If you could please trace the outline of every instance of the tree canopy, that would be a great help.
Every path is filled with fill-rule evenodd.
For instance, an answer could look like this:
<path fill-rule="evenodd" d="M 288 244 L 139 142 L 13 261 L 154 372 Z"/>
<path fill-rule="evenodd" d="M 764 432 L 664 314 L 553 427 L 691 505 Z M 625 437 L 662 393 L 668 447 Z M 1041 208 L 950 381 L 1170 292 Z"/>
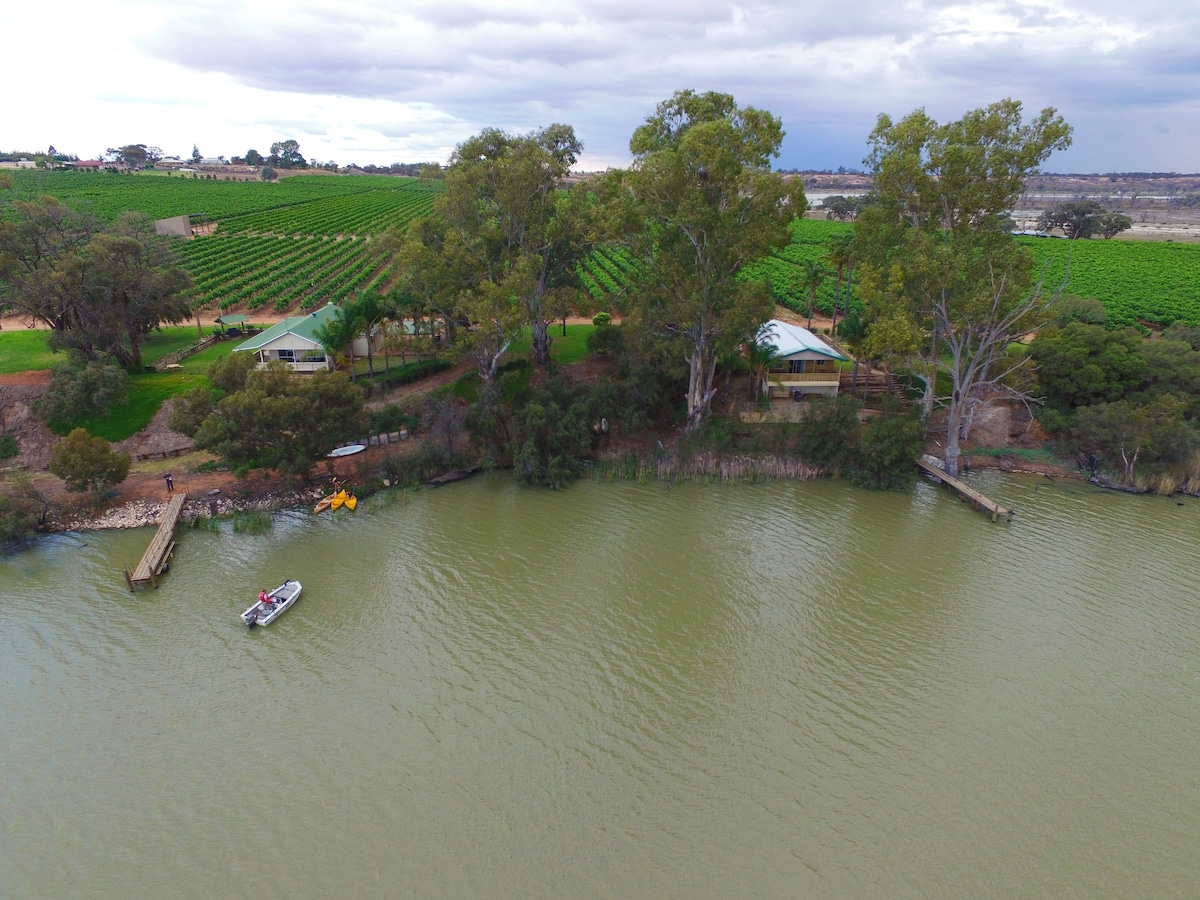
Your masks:
<path fill-rule="evenodd" d="M 1056 207 L 1043 213 L 1039 220 L 1039 227 L 1045 230 L 1060 228 L 1069 239 L 1089 239 L 1098 233 L 1107 240 L 1119 233 L 1132 227 L 1132 220 L 1129 216 L 1109 210 L 1097 201 L 1091 199 L 1060 204 Z"/>
<path fill-rule="evenodd" d="M 149 218 L 139 213 L 125 213 L 112 226 L 102 227 L 92 218 L 74 212 L 50 197 L 35 203 L 20 201 L 12 203 L 12 214 L 0 223 L 0 289 L 4 301 L 16 311 L 46 325 L 52 330 L 50 341 L 53 348 L 72 351 L 85 361 L 117 362 L 133 372 L 141 368 L 141 345 L 146 335 L 164 323 L 175 324 L 189 319 L 191 278 L 178 266 L 170 239 L 155 235 Z"/>
<path fill-rule="evenodd" d="M 270 150 L 270 155 L 267 160 L 270 165 L 279 168 L 307 168 L 308 164 L 299 149 L 299 143 L 292 138 L 272 143 Z"/>
<path fill-rule="evenodd" d="M 117 453 L 105 439 L 91 435 L 84 428 L 76 428 L 54 446 L 49 467 L 52 474 L 62 478 L 69 491 L 101 493 L 125 480 L 129 472 L 132 457 L 127 453 Z"/>
<path fill-rule="evenodd" d="M 398 256 L 408 295 L 426 298 L 466 324 L 466 336 L 486 382 L 494 377 L 500 358 L 524 325 L 532 325 L 534 361 L 548 366 L 550 355 L 549 321 L 560 309 L 578 304 L 577 264 L 588 247 L 587 192 L 563 183 L 582 148 L 571 127 L 557 124 L 523 135 L 513 135 L 494 128 L 485 129 L 457 147 L 444 174 L 445 190 L 437 200 L 435 216 L 412 224 Z"/>
<path fill-rule="evenodd" d="M 282 363 L 273 362 L 268 367 L 246 373 L 244 388 L 223 397 L 195 433 L 196 448 L 210 449 L 235 466 L 248 468 L 269 467 L 290 474 L 307 474 L 315 461 L 324 457 L 341 440 L 357 436 L 365 427 L 362 393 L 341 373 L 320 372 L 301 378 L 294 377 Z"/>
<path fill-rule="evenodd" d="M 773 305 L 769 284 L 738 277 L 745 264 L 789 242 L 788 223 L 807 208 L 801 182 L 770 171 L 770 160 L 778 155 L 784 133 L 780 121 L 768 112 L 751 107 L 741 108 L 729 94 L 683 90 L 661 103 L 631 137 L 634 166 L 620 176 L 622 188 L 615 196 L 624 206 L 625 238 L 642 261 L 630 322 L 635 326 L 680 340 L 688 363 L 687 428 L 695 431 L 710 413 L 717 359 L 750 336 L 769 318 Z"/>
<path fill-rule="evenodd" d="M 870 137 L 867 161 L 874 173 L 873 202 L 855 221 L 861 293 L 868 306 L 870 322 L 864 345 L 872 357 L 923 356 L 928 370 L 925 408 L 928 414 L 934 400 L 934 371 L 941 369 L 951 378 L 951 394 L 946 400 L 948 436 L 945 449 L 947 470 L 956 473 L 960 439 L 966 436 L 975 408 L 1003 386 L 1013 361 L 1006 357 L 1007 346 L 1016 335 L 1038 323 L 1048 297 L 1041 284 L 1033 283 L 1031 257 L 1010 235 L 1007 215 L 1016 203 L 1030 174 L 1055 150 L 1069 146 L 1071 129 L 1053 109 L 1046 109 L 1026 124 L 1019 101 L 1005 100 L 969 112 L 960 119 L 941 125 L 919 109 L 898 122 L 883 113 Z"/>

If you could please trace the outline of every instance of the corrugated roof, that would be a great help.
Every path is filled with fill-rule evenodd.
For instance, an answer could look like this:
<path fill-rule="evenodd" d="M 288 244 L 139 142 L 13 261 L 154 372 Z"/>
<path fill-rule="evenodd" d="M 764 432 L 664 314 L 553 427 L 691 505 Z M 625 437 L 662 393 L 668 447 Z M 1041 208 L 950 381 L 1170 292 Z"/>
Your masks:
<path fill-rule="evenodd" d="M 786 358 L 804 351 L 809 351 L 837 360 L 848 361 L 848 357 L 844 356 L 807 329 L 780 320 L 772 319 L 761 327 L 758 334 L 758 339 L 774 345 L 781 356 Z"/>
<path fill-rule="evenodd" d="M 332 303 L 308 315 L 297 317 L 289 317 L 274 325 L 235 348 L 234 352 L 257 350 L 286 334 L 293 334 L 317 345 L 321 344 L 315 334 L 316 329 L 331 320 L 338 313 L 338 307 Z"/>

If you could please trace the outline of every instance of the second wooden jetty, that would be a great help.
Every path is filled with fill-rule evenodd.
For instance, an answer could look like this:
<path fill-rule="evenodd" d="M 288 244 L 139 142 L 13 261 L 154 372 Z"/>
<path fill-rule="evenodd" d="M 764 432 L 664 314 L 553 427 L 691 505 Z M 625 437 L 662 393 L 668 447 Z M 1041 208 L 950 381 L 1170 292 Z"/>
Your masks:
<path fill-rule="evenodd" d="M 998 521 L 1001 517 L 1010 522 L 1015 510 L 1000 505 L 969 486 L 955 477 L 950 475 L 938 466 L 924 458 L 917 458 L 916 463 L 919 469 L 945 484 L 960 495 L 961 500 L 972 504 L 973 508 L 980 509 L 990 514 L 992 521 Z"/>
<path fill-rule="evenodd" d="M 186 494 L 181 492 L 172 496 L 164 511 L 163 518 L 155 535 L 138 565 L 131 574 L 127 567 L 123 572 L 130 591 L 148 582 L 158 588 L 157 578 L 166 568 L 175 546 L 174 530 L 187 498 Z"/>

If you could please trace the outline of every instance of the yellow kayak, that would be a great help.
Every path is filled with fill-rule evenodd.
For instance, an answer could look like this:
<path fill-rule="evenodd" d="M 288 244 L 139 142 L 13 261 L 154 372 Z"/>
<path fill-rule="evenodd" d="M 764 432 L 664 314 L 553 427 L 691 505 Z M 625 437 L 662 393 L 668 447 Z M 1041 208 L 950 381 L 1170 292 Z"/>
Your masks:
<path fill-rule="evenodd" d="M 345 503 L 348 497 L 344 489 L 339 491 L 330 498 L 330 509 L 335 510 Z"/>
<path fill-rule="evenodd" d="M 356 497 L 352 494 L 344 501 L 344 505 L 351 510 L 355 510 L 358 502 Z"/>

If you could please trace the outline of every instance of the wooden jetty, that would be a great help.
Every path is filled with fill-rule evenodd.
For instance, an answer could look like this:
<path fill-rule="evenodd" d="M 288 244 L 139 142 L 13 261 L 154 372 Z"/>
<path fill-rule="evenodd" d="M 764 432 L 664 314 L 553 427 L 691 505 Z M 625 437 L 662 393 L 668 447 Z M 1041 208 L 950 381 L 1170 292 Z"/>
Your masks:
<path fill-rule="evenodd" d="M 1014 510 L 1000 505 L 969 486 L 926 459 L 918 458 L 915 462 L 919 469 L 945 484 L 958 493 L 964 502 L 970 502 L 975 509 L 981 509 L 990 514 L 992 521 L 997 521 L 1001 518 L 1011 521 Z"/>
<path fill-rule="evenodd" d="M 186 493 L 180 492 L 173 495 L 168 503 L 157 531 L 142 559 L 131 575 L 127 567 L 123 571 L 130 591 L 149 581 L 156 589 L 159 585 L 157 580 L 166 567 L 175 547 L 174 530 L 187 497 Z"/>

